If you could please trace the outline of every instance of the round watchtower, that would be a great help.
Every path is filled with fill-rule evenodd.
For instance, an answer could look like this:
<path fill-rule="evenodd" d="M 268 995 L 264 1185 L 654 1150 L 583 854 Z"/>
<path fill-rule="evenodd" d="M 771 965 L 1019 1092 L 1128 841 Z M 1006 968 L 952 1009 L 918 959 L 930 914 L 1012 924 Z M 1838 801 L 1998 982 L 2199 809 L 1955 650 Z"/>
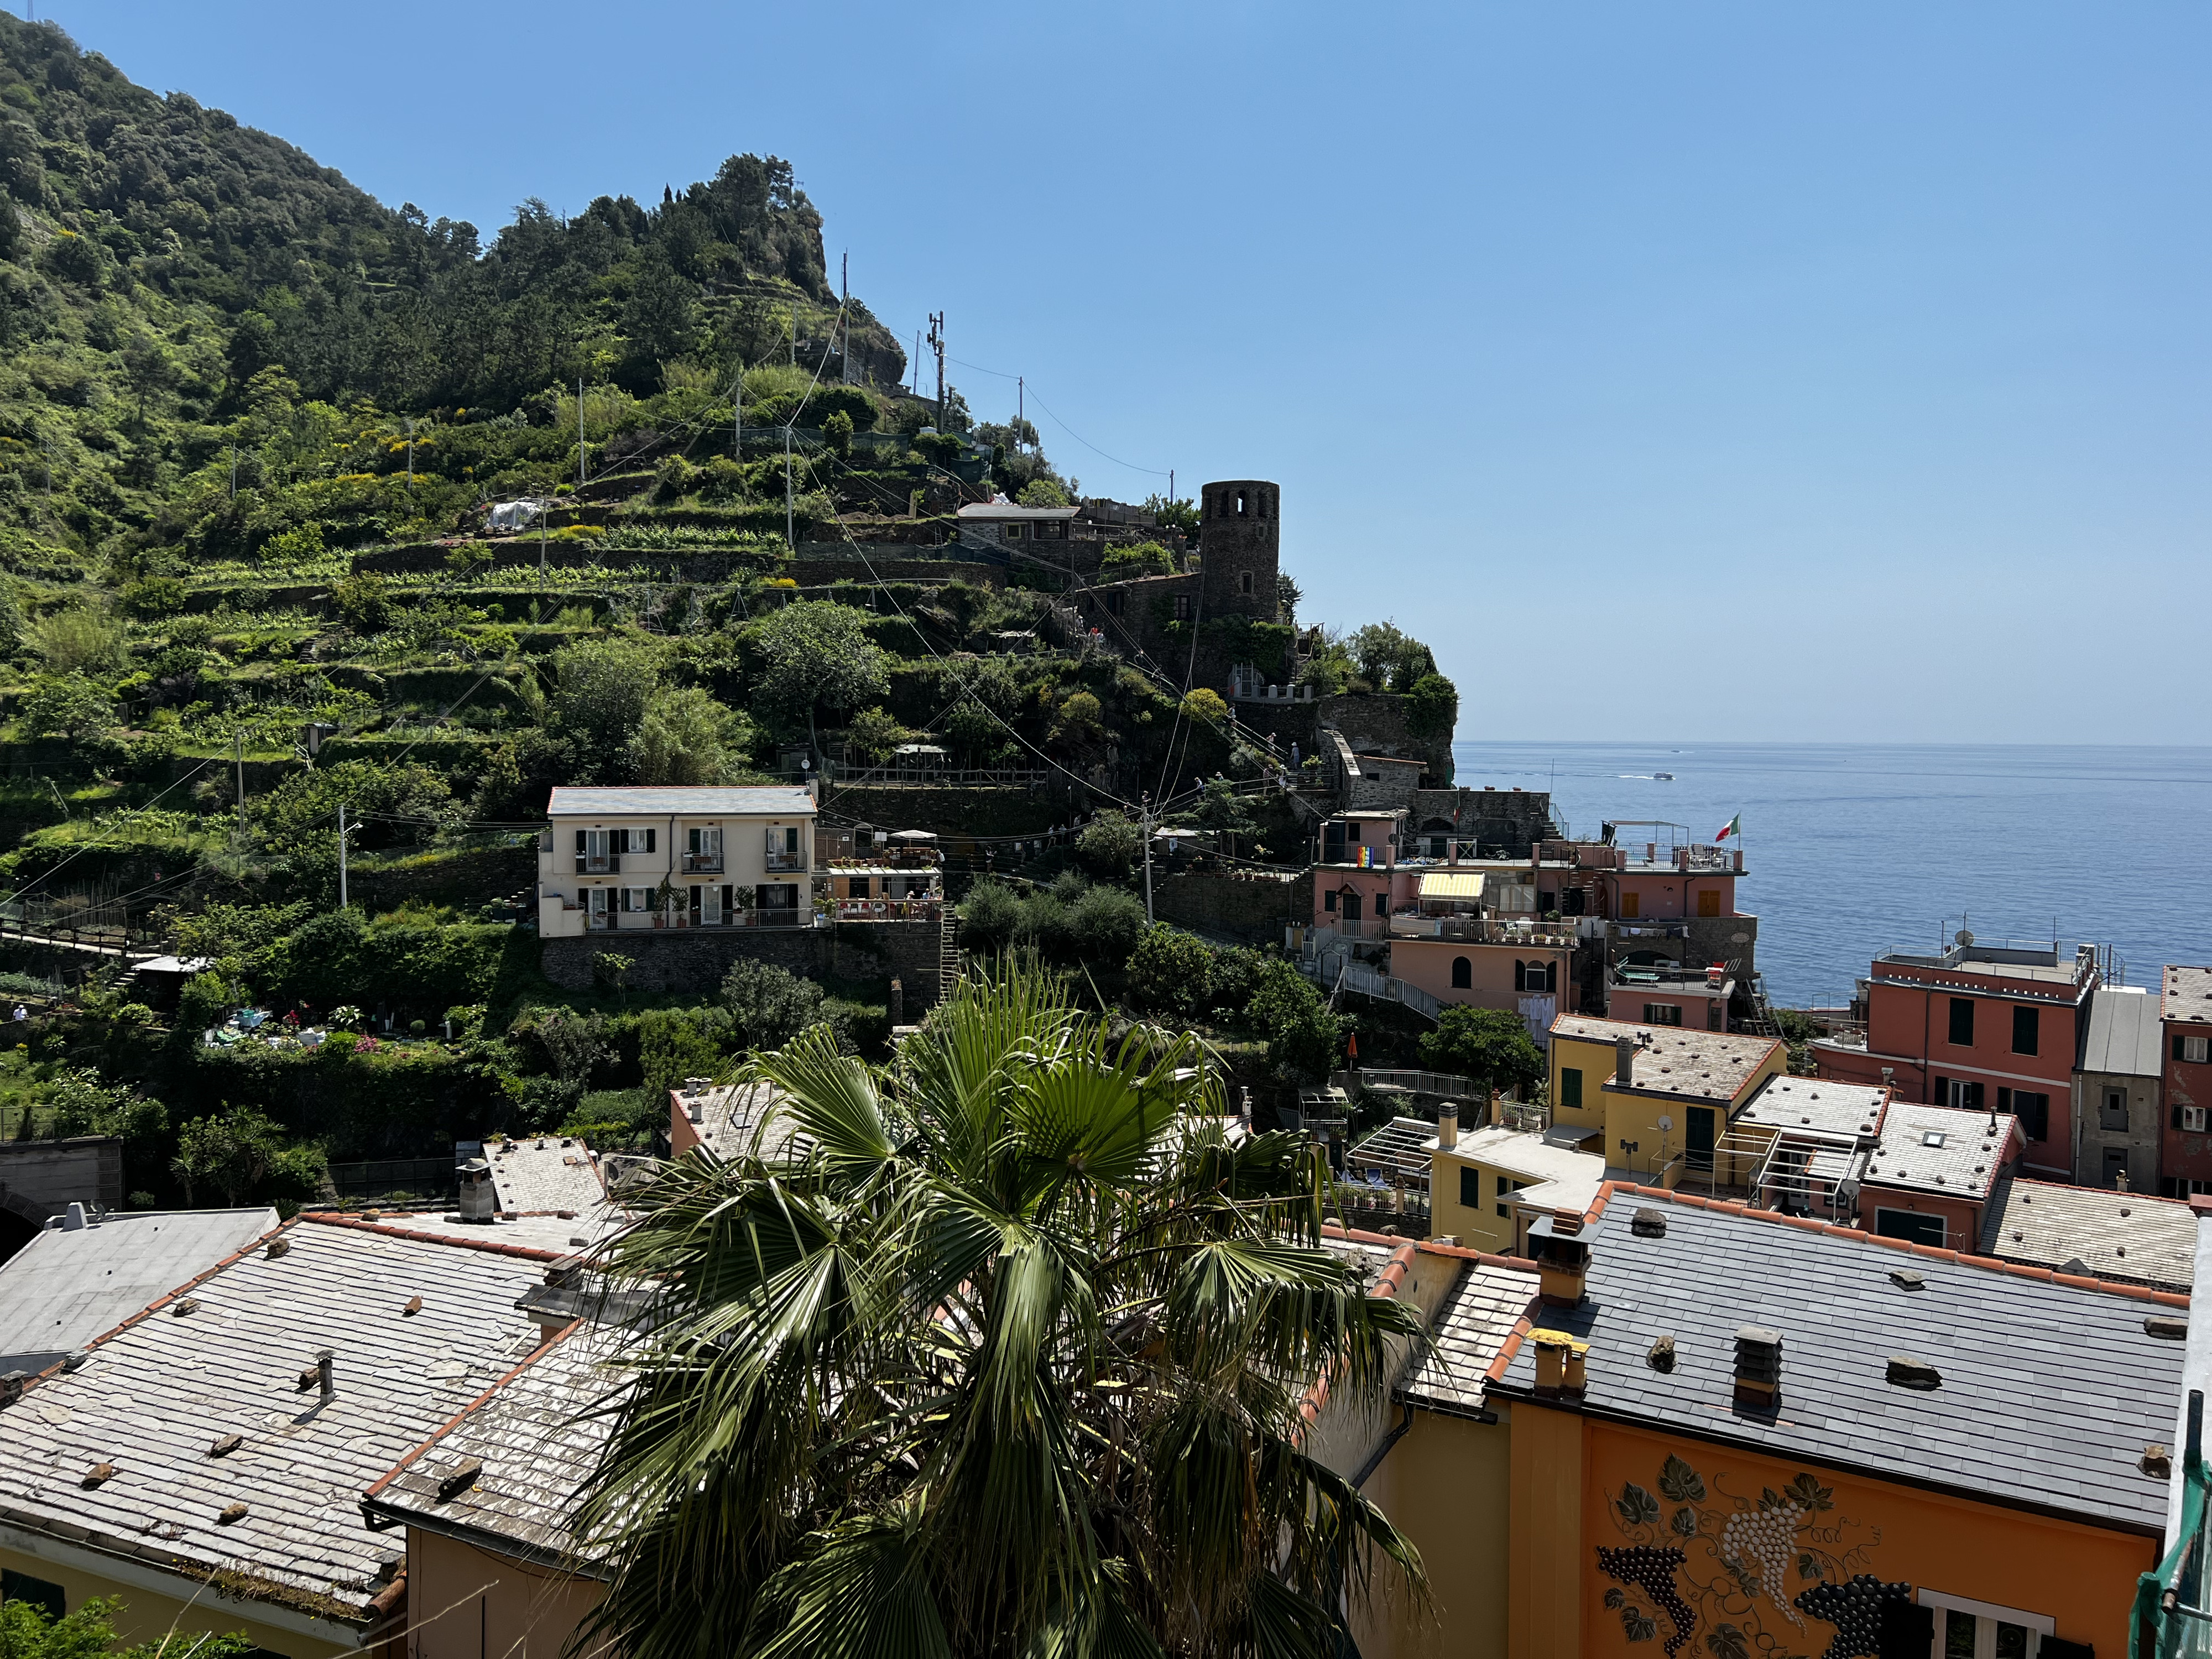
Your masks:
<path fill-rule="evenodd" d="M 1277 619 L 1279 526 L 1279 490 L 1273 482 L 1248 480 L 1210 483 L 1202 486 L 1200 505 L 1203 611 L 1208 617 L 1242 615 L 1270 623 Z"/>

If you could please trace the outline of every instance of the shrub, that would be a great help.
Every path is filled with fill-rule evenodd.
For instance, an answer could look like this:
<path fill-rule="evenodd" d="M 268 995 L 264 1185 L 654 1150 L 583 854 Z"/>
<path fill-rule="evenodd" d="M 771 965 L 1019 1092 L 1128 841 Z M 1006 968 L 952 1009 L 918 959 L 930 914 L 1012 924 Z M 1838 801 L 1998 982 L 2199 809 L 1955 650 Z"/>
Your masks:
<path fill-rule="evenodd" d="M 1443 1009 L 1437 1030 L 1421 1037 L 1420 1050 L 1424 1065 L 1441 1072 L 1465 1076 L 1492 1089 L 1517 1088 L 1528 1095 L 1545 1074 L 1544 1058 L 1517 1016 L 1498 1010 L 1455 1006 Z"/>
<path fill-rule="evenodd" d="M 357 633 L 370 635 L 383 631 L 390 623 L 392 615 L 389 581 L 374 573 L 357 573 L 341 579 L 331 586 L 331 601 L 345 624 Z"/>
<path fill-rule="evenodd" d="M 1142 900 L 1122 888 L 1090 885 L 1066 908 L 1066 935 L 1077 960 L 1111 963 L 1126 961 L 1148 927 Z"/>
<path fill-rule="evenodd" d="M 1407 728 L 1412 735 L 1425 739 L 1449 739 L 1455 728 L 1458 709 L 1458 698 L 1454 683 L 1440 674 L 1431 672 L 1414 682 L 1408 695 Z"/>
<path fill-rule="evenodd" d="M 809 1027 L 824 1022 L 823 994 L 819 985 L 779 968 L 746 957 L 733 962 L 721 985 L 721 997 L 732 1019 L 732 1035 L 738 1046 L 750 1049 L 780 1048 Z"/>
<path fill-rule="evenodd" d="M 1185 694 L 1181 705 L 1183 714 L 1193 721 L 1207 725 L 1219 725 L 1226 722 L 1230 712 L 1226 702 L 1218 693 L 1207 687 L 1198 687 Z"/>
<path fill-rule="evenodd" d="M 1018 505 L 1035 508 L 1063 508 L 1071 505 L 1066 491 L 1060 484 L 1052 479 L 1039 477 L 1032 480 L 1022 488 L 1017 499 Z"/>
<path fill-rule="evenodd" d="M 1099 812 L 1078 836 L 1073 846 L 1078 859 L 1095 875 L 1112 880 L 1127 877 L 1144 851 L 1139 827 L 1125 814 L 1109 809 Z"/>
<path fill-rule="evenodd" d="M 312 521 L 284 530 L 270 538 L 260 548 L 261 557 L 267 562 L 308 561 L 323 557 L 327 551 L 323 530 L 320 523 Z"/>
<path fill-rule="evenodd" d="M 1127 962 L 1125 971 L 1129 998 L 1140 1008 L 1188 1019 L 1205 1012 L 1210 1005 L 1210 983 L 1216 951 L 1201 939 L 1164 923 L 1146 927 Z"/>
<path fill-rule="evenodd" d="M 976 884 L 957 908 L 963 922 L 962 943 L 965 946 L 995 953 L 1006 951 L 1013 942 L 1022 921 L 1022 901 L 1003 883 L 988 880 Z"/>
<path fill-rule="evenodd" d="M 31 646 L 45 659 L 49 668 L 57 674 L 109 671 L 123 666 L 127 651 L 122 631 L 104 612 L 81 607 L 52 612 L 37 619 L 25 630 Z"/>
<path fill-rule="evenodd" d="M 80 672 L 40 676 L 23 705 L 22 725 L 30 737 L 56 732 L 78 743 L 113 728 L 116 713 L 112 701 L 103 689 Z"/>
<path fill-rule="evenodd" d="M 1175 556 L 1167 547 L 1153 540 L 1141 543 L 1109 546 L 1102 561 L 1101 579 L 1109 582 L 1146 576 L 1176 574 L 1179 568 Z"/>

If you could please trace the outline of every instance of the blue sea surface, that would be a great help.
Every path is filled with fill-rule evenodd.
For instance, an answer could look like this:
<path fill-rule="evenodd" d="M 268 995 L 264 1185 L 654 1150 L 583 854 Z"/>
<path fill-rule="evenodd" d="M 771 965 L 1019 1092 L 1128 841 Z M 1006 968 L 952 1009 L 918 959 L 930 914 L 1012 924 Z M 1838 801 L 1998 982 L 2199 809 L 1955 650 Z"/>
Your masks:
<path fill-rule="evenodd" d="M 1554 817 L 1575 836 L 1596 836 L 1602 821 L 1667 820 L 1705 842 L 1740 813 L 1745 874 L 1738 887 L 1738 908 L 1759 916 L 1757 961 L 1772 999 L 1786 1006 L 1840 1005 L 1877 953 L 1893 949 L 1934 951 L 1963 926 L 1985 943 L 2111 945 L 2124 964 L 2127 983 L 2155 987 L 2162 963 L 2212 963 L 2212 747 L 1689 744 L 1613 744 L 1463 741 L 1453 744 L 1459 784 L 1552 790 Z"/>

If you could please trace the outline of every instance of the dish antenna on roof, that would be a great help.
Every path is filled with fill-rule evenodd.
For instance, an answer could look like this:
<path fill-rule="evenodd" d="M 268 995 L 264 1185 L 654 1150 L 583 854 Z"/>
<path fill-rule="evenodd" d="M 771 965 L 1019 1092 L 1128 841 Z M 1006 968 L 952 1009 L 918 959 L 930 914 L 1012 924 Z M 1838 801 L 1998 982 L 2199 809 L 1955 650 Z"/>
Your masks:
<path fill-rule="evenodd" d="M 1954 943 L 1960 946 L 1971 946 L 1975 941 L 1975 937 L 1970 930 L 1960 929 L 1954 935 Z"/>

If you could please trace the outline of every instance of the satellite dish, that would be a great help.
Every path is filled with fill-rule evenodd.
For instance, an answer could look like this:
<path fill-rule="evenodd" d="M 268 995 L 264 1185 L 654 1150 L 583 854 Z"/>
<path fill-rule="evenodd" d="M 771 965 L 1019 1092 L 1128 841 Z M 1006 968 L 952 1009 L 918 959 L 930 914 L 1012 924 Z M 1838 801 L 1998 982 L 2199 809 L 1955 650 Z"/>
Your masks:
<path fill-rule="evenodd" d="M 1671 1116 L 1662 1116 L 1657 1121 L 1657 1127 L 1662 1133 L 1669 1133 L 1674 1126 Z"/>
<path fill-rule="evenodd" d="M 1954 943 L 1960 946 L 1971 946 L 1975 941 L 1975 937 L 1970 930 L 1960 929 L 1954 935 Z"/>

